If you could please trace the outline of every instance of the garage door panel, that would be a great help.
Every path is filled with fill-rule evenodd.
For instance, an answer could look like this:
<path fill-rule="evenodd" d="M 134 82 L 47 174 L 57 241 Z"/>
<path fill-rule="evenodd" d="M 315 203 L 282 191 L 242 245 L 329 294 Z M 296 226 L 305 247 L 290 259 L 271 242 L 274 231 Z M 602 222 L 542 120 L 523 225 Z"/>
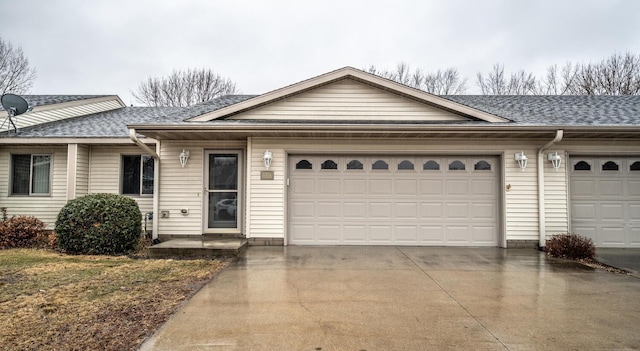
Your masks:
<path fill-rule="evenodd" d="M 631 221 L 639 221 L 640 223 L 640 202 L 638 203 L 632 203 L 628 204 L 628 210 L 630 215 Z"/>
<path fill-rule="evenodd" d="M 469 196 L 469 181 L 465 179 L 461 180 L 457 179 L 451 179 L 446 181 L 446 196 Z"/>
<path fill-rule="evenodd" d="M 472 213 L 471 218 L 475 220 L 488 220 L 492 221 L 496 217 L 495 212 L 495 203 L 471 203 Z"/>
<path fill-rule="evenodd" d="M 630 246 L 636 247 L 640 247 L 640 225 L 636 226 L 631 226 L 629 232 L 629 240 Z"/>
<path fill-rule="evenodd" d="M 291 206 L 292 216 L 295 218 L 315 218 L 314 212 L 315 214 L 314 208 L 315 210 L 315 203 L 310 201 L 293 201 Z"/>
<path fill-rule="evenodd" d="M 358 219 L 363 220 L 366 218 L 366 204 L 363 200 L 362 202 L 344 202 L 343 209 L 343 215 L 345 219 L 354 220 Z"/>
<path fill-rule="evenodd" d="M 306 242 L 312 243 L 314 239 L 315 235 L 315 226 L 307 224 L 293 224 L 291 227 L 296 236 L 296 241 L 301 243 Z"/>
<path fill-rule="evenodd" d="M 571 224 L 573 232 L 591 238 L 597 246 L 608 247 L 638 247 L 638 231 L 635 223 L 640 223 L 640 172 L 631 170 L 630 165 L 640 160 L 636 157 L 619 158 L 601 157 L 584 158 L 576 157 L 569 164 L 574 165 L 570 169 L 571 199 Z M 580 164 L 583 166 L 587 164 L 596 165 L 591 170 L 586 167 L 576 167 Z M 618 169 L 610 165 L 621 165 Z"/>
<path fill-rule="evenodd" d="M 396 225 L 394 229 L 395 229 L 395 242 L 402 243 L 416 243 L 418 238 L 418 226 L 416 225 L 411 226 L 405 225 Z"/>
<path fill-rule="evenodd" d="M 446 218 L 450 220 L 463 219 L 469 218 L 470 213 L 469 208 L 469 203 L 447 203 L 445 209 L 446 207 Z"/>
<path fill-rule="evenodd" d="M 395 211 L 396 209 L 395 216 L 396 218 L 407 219 L 418 219 L 418 212 L 417 210 L 418 204 L 414 202 L 408 202 L 406 203 L 395 203 Z"/>
<path fill-rule="evenodd" d="M 597 195 L 596 188 L 596 180 L 590 180 L 574 179 L 571 184 L 571 191 L 572 197 L 576 198 L 585 197 L 593 197 Z"/>
<path fill-rule="evenodd" d="M 625 227 L 611 227 L 603 225 L 600 229 L 598 236 L 598 242 L 604 245 L 623 245 L 625 242 Z"/>
<path fill-rule="evenodd" d="M 340 240 L 340 226 L 333 224 L 322 224 L 317 226 L 316 231 L 316 237 L 318 241 L 323 242 L 333 243 Z"/>
<path fill-rule="evenodd" d="M 361 243 L 366 242 L 366 225 L 355 225 L 345 224 L 343 227 L 343 241 L 351 243 Z"/>
<path fill-rule="evenodd" d="M 590 203 L 574 203 L 572 209 L 572 213 L 575 220 L 594 219 L 596 214 L 596 204 Z"/>
<path fill-rule="evenodd" d="M 341 181 L 338 179 L 318 179 L 317 184 L 318 182 L 318 190 L 317 194 L 322 196 L 323 195 L 340 195 L 341 193 L 340 185 Z"/>
<path fill-rule="evenodd" d="M 420 226 L 419 237 L 420 243 L 433 244 L 440 244 L 444 243 L 444 226 L 440 225 L 424 225 Z"/>
<path fill-rule="evenodd" d="M 396 195 L 414 195 L 418 194 L 418 183 L 417 179 L 403 179 L 395 181 Z"/>
<path fill-rule="evenodd" d="M 421 218 L 424 219 L 436 219 L 441 220 L 443 217 L 443 207 L 442 203 L 421 203 Z"/>
<path fill-rule="evenodd" d="M 625 214 L 624 207 L 624 203 L 600 203 L 598 210 L 600 214 L 600 219 L 604 221 L 615 221 L 619 222 L 624 223 Z"/>
<path fill-rule="evenodd" d="M 296 169 L 294 161 L 290 160 L 289 217 L 289 243 L 304 245 L 445 245 L 468 246 L 497 246 L 498 239 L 497 210 L 498 206 L 497 175 L 491 171 L 474 171 L 472 158 L 456 158 L 466 166 L 466 170 L 449 170 L 446 161 L 441 158 L 391 157 L 341 157 L 301 156 L 294 159 L 316 159 L 311 169 Z M 338 165 L 333 169 L 320 169 L 319 159 L 331 159 Z M 348 169 L 347 161 L 358 158 L 362 163 L 362 168 Z M 386 160 L 389 169 L 373 169 L 373 161 Z M 407 168 L 406 160 L 410 160 L 415 165 L 414 169 Z M 427 160 L 435 161 L 426 166 Z"/>
<path fill-rule="evenodd" d="M 444 180 L 438 179 L 420 179 L 420 194 L 428 196 L 442 196 L 444 188 L 443 185 Z"/>
<path fill-rule="evenodd" d="M 492 180 L 477 180 L 473 179 L 475 180 L 471 180 L 471 196 L 485 196 L 490 198 L 496 194 L 496 182 Z"/>
<path fill-rule="evenodd" d="M 466 243 L 470 242 L 470 233 L 469 226 L 456 226 L 450 225 L 446 227 L 446 243 Z"/>
<path fill-rule="evenodd" d="M 633 196 L 640 197 L 640 180 L 629 180 L 627 183 L 627 191 L 630 196 Z M 638 177 L 640 177 L 640 172 L 636 171 Z"/>
<path fill-rule="evenodd" d="M 341 213 L 341 203 L 334 201 L 330 202 L 324 201 L 319 201 L 317 205 L 317 214 L 318 218 L 325 219 L 334 219 L 339 220 Z"/>
<path fill-rule="evenodd" d="M 291 188 L 293 193 L 298 194 L 314 194 L 315 192 L 315 180 L 311 179 L 297 179 L 291 182 Z"/>
<path fill-rule="evenodd" d="M 370 225 L 370 236 L 369 238 L 371 242 L 378 243 L 392 243 L 392 234 L 393 234 L 391 225 Z"/>
<path fill-rule="evenodd" d="M 623 196 L 623 184 L 622 180 L 601 180 L 599 183 L 599 195 L 604 196 Z"/>
<path fill-rule="evenodd" d="M 479 226 L 475 225 L 477 226 L 472 226 L 473 241 L 478 243 L 482 243 L 489 244 L 496 242 L 495 232 L 496 234 L 496 227 L 492 225 L 490 226 Z"/>
<path fill-rule="evenodd" d="M 392 217 L 392 208 L 390 202 L 372 202 L 369 204 L 370 208 L 369 214 L 372 219 L 382 219 L 380 218 L 389 219 Z"/>
<path fill-rule="evenodd" d="M 351 195 L 361 196 L 365 196 L 367 192 L 366 191 L 366 181 L 363 179 L 344 179 L 344 194 L 348 196 Z"/>
<path fill-rule="evenodd" d="M 381 195 L 388 196 L 392 195 L 392 183 L 391 179 L 370 179 L 370 188 L 369 193 L 372 195 Z"/>

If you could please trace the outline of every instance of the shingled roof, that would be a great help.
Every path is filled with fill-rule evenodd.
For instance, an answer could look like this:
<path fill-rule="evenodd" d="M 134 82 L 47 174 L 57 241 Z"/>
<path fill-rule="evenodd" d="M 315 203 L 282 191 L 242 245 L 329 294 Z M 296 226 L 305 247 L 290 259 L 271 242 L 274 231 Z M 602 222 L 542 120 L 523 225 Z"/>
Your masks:
<path fill-rule="evenodd" d="M 551 95 L 547 96 L 525 95 L 512 96 L 504 95 L 493 95 L 489 96 L 477 95 L 457 95 L 455 96 L 442 96 L 448 99 L 480 110 L 506 118 L 516 123 L 524 125 L 557 125 L 576 126 L 591 125 L 640 126 L 640 96 L 597 96 L 593 95 L 579 96 Z"/>
<path fill-rule="evenodd" d="M 461 104 L 508 119 L 510 122 L 492 124 L 534 126 L 629 126 L 640 127 L 640 96 L 495 96 L 458 95 L 442 97 Z M 65 120 L 48 123 L 22 129 L 19 134 L 2 132 L 0 137 L 20 138 L 25 137 L 128 137 L 127 125 L 142 124 L 186 125 L 203 124 L 215 125 L 218 121 L 198 122 L 188 122 L 187 119 L 205 114 L 252 98 L 257 95 L 231 95 L 221 97 L 189 107 L 127 107 Z M 47 101 L 71 101 L 75 99 L 97 97 L 88 95 L 64 96 L 50 95 L 31 99 L 38 103 L 47 103 Z M 488 122 L 469 121 L 469 125 L 492 125 Z M 253 123 L 250 121 L 236 121 L 236 123 Z M 421 123 L 412 121 L 399 123 Z M 286 123 L 306 123 L 290 121 Z M 460 121 L 450 123 L 460 125 Z"/>
<path fill-rule="evenodd" d="M 33 107 L 49 105 L 61 103 L 72 102 L 82 100 L 104 97 L 111 96 L 113 95 L 21 95 L 28 103 L 30 107 Z M 4 109 L 0 104 L 0 110 L 4 110 Z"/>

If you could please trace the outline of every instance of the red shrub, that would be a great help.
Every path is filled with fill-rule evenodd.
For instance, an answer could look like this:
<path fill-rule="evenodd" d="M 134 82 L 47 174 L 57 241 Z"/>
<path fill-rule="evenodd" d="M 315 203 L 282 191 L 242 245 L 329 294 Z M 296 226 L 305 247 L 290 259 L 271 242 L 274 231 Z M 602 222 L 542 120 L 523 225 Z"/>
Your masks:
<path fill-rule="evenodd" d="M 36 246 L 40 238 L 46 237 L 45 229 L 46 225 L 45 223 L 35 217 L 29 216 L 16 216 L 7 220 L 0 222 L 0 248 L 24 248 Z"/>

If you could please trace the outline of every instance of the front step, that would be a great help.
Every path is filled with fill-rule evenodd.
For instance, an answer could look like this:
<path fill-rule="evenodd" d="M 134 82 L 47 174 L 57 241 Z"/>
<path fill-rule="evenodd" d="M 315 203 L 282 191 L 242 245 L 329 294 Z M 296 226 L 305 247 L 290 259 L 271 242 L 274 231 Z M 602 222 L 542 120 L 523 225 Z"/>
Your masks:
<path fill-rule="evenodd" d="M 149 257 L 154 258 L 180 258 L 217 257 L 228 256 L 237 257 L 248 247 L 248 243 L 246 239 L 240 238 L 220 238 L 216 239 L 198 240 L 200 239 L 173 239 L 154 245 L 149 248 Z"/>

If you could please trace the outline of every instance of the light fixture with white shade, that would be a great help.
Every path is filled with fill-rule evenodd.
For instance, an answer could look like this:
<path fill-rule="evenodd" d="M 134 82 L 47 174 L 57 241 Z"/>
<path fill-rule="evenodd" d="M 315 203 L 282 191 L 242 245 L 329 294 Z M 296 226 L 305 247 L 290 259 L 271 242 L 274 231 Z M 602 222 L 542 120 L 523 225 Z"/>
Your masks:
<path fill-rule="evenodd" d="M 184 168 L 189 158 L 190 154 L 189 150 L 183 149 L 179 156 L 179 160 L 182 167 Z"/>
<path fill-rule="evenodd" d="M 548 160 L 551 161 L 552 164 L 556 172 L 557 171 L 558 171 L 561 165 L 562 161 L 562 159 L 560 155 L 556 152 L 548 153 Z"/>
<path fill-rule="evenodd" d="M 273 157 L 272 152 L 271 152 L 268 150 L 267 149 L 264 153 L 263 158 L 264 165 L 267 171 L 268 170 L 271 165 Z"/>
<path fill-rule="evenodd" d="M 528 159 L 526 155 L 525 156 L 524 151 L 523 151 L 519 153 L 515 153 L 515 159 L 517 162 L 522 171 L 523 173 L 525 169 L 527 164 Z"/>

